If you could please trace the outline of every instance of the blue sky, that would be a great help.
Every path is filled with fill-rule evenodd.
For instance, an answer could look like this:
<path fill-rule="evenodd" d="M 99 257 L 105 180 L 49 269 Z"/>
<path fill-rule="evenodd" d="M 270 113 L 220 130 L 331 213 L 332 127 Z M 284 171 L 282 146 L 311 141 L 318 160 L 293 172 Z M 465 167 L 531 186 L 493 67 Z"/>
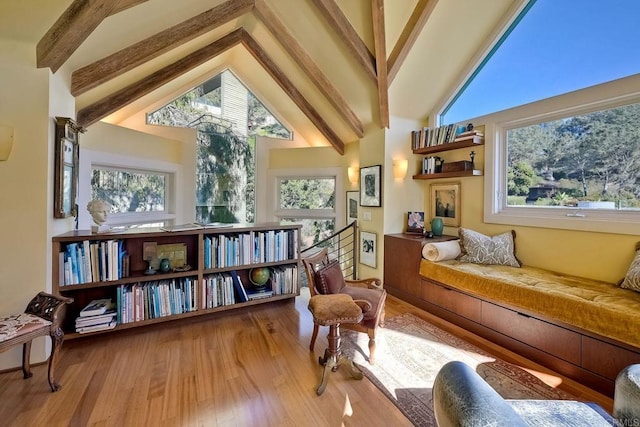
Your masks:
<path fill-rule="evenodd" d="M 640 72 L 640 0 L 537 0 L 518 25 L 491 58 L 447 114 L 444 123 L 456 122 L 601 83 Z"/>

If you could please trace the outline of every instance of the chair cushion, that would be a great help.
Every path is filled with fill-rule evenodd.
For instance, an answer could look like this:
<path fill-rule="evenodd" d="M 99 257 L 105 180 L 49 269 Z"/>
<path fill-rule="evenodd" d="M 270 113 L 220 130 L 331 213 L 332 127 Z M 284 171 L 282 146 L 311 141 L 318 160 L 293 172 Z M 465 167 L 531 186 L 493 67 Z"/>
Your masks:
<path fill-rule="evenodd" d="M 0 343 L 21 335 L 27 334 L 43 327 L 51 326 L 51 322 L 34 315 L 27 313 L 17 314 L 4 317 L 0 317 Z"/>
<path fill-rule="evenodd" d="M 372 307 L 364 313 L 363 322 L 376 319 L 380 305 L 384 303 L 385 293 L 383 290 L 366 288 L 355 286 L 346 286 L 339 292 L 341 293 L 349 295 L 355 300 L 365 300 L 369 302 Z M 375 327 L 375 321 L 372 325 L 367 327 Z"/>
<path fill-rule="evenodd" d="M 328 326 L 343 323 L 358 323 L 362 318 L 362 312 L 359 306 L 354 302 L 352 298 L 345 294 L 333 294 L 329 295 L 315 295 L 309 299 L 308 309 L 312 312 L 315 323 L 324 326 Z"/>
<path fill-rule="evenodd" d="M 335 294 L 341 291 L 346 285 L 340 265 L 338 260 L 334 260 L 319 269 L 314 273 L 316 289 L 320 294 Z"/>

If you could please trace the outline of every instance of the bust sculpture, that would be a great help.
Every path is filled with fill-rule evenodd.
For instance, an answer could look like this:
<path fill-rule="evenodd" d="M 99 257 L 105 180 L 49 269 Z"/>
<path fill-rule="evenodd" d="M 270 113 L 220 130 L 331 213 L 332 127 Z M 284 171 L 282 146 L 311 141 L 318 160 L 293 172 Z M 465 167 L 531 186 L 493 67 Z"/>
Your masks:
<path fill-rule="evenodd" d="M 108 202 L 99 199 L 95 199 L 90 201 L 87 205 L 87 209 L 91 215 L 93 220 L 96 225 L 92 225 L 91 229 L 93 233 L 107 231 L 111 228 L 105 224 L 107 220 L 108 212 L 111 206 Z"/>

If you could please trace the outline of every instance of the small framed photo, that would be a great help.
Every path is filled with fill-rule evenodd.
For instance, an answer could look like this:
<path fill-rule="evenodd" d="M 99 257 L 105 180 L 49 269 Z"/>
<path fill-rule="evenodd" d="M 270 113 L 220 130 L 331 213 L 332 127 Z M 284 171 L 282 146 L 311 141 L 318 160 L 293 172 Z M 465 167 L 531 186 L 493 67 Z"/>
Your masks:
<path fill-rule="evenodd" d="M 381 175 L 382 169 L 381 165 L 376 165 L 367 167 L 360 168 L 360 205 L 367 207 L 381 207 L 381 202 L 382 198 L 381 191 L 382 191 L 381 184 Z"/>
<path fill-rule="evenodd" d="M 425 227 L 425 221 L 424 223 L 425 216 L 424 212 L 414 211 L 409 211 L 407 219 L 407 226 L 406 233 L 416 233 L 423 234 Z"/>
<path fill-rule="evenodd" d="M 439 183 L 431 185 L 431 204 L 430 208 L 431 218 L 437 217 L 441 217 L 445 226 L 460 227 L 461 197 L 459 183 Z"/>
<path fill-rule="evenodd" d="M 346 225 L 350 224 L 358 218 L 359 191 L 346 191 Z"/>
<path fill-rule="evenodd" d="M 377 238 L 376 233 L 368 232 L 364 231 L 360 231 L 360 263 L 371 267 L 376 268 L 377 262 Z"/>

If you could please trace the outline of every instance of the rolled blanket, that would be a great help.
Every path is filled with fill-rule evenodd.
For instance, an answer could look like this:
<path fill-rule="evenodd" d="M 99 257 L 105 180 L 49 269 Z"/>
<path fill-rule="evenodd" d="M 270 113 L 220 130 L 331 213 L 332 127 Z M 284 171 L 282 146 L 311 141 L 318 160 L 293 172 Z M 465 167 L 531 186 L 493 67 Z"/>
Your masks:
<path fill-rule="evenodd" d="M 423 246 L 422 253 L 423 258 L 427 260 L 436 262 L 439 261 L 456 259 L 461 254 L 459 240 L 448 241 L 428 243 Z"/>

